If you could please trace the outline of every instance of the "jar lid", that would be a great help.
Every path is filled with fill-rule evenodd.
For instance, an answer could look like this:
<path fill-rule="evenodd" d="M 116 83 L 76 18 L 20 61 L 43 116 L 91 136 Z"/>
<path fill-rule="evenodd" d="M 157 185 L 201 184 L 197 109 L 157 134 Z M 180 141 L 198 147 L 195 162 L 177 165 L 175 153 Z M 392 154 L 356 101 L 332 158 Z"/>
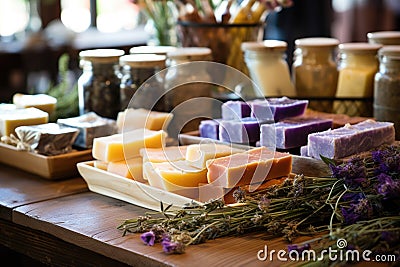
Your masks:
<path fill-rule="evenodd" d="M 168 52 L 176 50 L 176 47 L 172 46 L 154 46 L 149 45 L 145 46 L 140 46 L 132 47 L 130 50 L 130 54 L 151 54 L 166 55 Z"/>
<path fill-rule="evenodd" d="M 210 48 L 204 47 L 180 47 L 173 51 L 171 51 L 167 53 L 167 57 L 171 59 L 180 59 L 194 61 L 207 60 L 211 60 L 211 56 L 212 52 Z"/>
<path fill-rule="evenodd" d="M 383 46 L 380 50 L 379 48 L 378 55 L 381 56 L 385 56 L 392 57 L 398 59 L 400 59 L 400 45 L 389 45 L 387 46 Z"/>
<path fill-rule="evenodd" d="M 287 47 L 287 42 L 278 40 L 263 40 L 265 41 L 255 42 L 243 42 L 241 46 L 242 51 L 256 51 L 263 52 L 261 51 L 268 52 L 282 52 L 286 51 Z"/>
<path fill-rule="evenodd" d="M 124 50 L 116 49 L 94 49 L 90 50 L 84 50 L 79 53 L 80 59 L 98 63 L 111 63 L 118 62 L 120 56 L 124 55 L 125 54 Z"/>
<path fill-rule="evenodd" d="M 320 37 L 311 37 L 309 38 L 305 38 L 297 39 L 295 40 L 295 44 L 296 46 L 305 47 L 334 47 L 340 44 L 339 40 L 334 38 Z"/>
<path fill-rule="evenodd" d="M 341 52 L 360 53 L 365 54 L 371 53 L 369 54 L 374 54 L 383 46 L 380 44 L 374 44 L 363 42 L 355 42 L 351 43 L 340 43 L 338 47 Z"/>
<path fill-rule="evenodd" d="M 396 45 L 400 44 L 400 31 L 380 31 L 376 32 L 373 32 L 367 33 L 367 37 L 370 43 L 377 43 L 385 45 Z"/>
<path fill-rule="evenodd" d="M 132 67 L 141 67 L 146 68 L 159 67 L 164 68 L 165 66 L 166 56 L 162 55 L 152 54 L 132 54 L 130 55 L 124 55 L 119 58 L 119 61 L 120 65 L 128 65 Z"/>

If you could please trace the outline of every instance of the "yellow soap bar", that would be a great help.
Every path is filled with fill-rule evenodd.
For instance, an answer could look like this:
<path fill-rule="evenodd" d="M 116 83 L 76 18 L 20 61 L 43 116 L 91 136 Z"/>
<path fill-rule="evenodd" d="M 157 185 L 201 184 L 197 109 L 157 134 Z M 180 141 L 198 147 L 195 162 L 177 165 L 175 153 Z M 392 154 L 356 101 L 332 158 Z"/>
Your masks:
<path fill-rule="evenodd" d="M 33 95 L 17 93 L 18 94 L 14 94 L 13 98 L 13 102 L 17 107 L 18 108 L 22 108 L 35 107 L 43 111 L 48 113 L 50 115 L 55 111 L 57 102 L 57 99 L 49 95 L 45 94 L 37 94 Z"/>
<path fill-rule="evenodd" d="M 186 154 L 186 153 L 188 146 L 168 146 L 170 147 L 156 148 L 144 148 L 140 150 L 140 154 L 143 158 L 143 162 L 150 162 L 157 163 L 161 162 L 172 161 L 185 160 Z"/>
<path fill-rule="evenodd" d="M 92 154 L 95 159 L 108 162 L 119 161 L 135 157 L 140 156 L 140 148 L 159 148 L 165 146 L 165 144 L 167 133 L 164 131 L 154 131 L 146 129 L 138 129 L 128 132 L 107 136 L 94 138 L 93 143 Z"/>
<path fill-rule="evenodd" d="M 146 182 L 143 178 L 142 158 L 140 157 L 136 157 L 131 159 L 114 162 L 109 162 L 108 164 L 107 171 L 121 176 L 141 182 Z"/>
<path fill-rule="evenodd" d="M 183 189 L 188 187 L 191 188 L 197 187 L 201 184 L 207 183 L 207 169 L 200 170 L 189 165 L 187 161 L 181 160 L 183 161 L 167 162 L 155 163 L 147 162 L 143 164 L 143 174 L 145 179 L 147 179 L 150 185 L 159 188 L 169 191 L 174 191 Z"/>
<path fill-rule="evenodd" d="M 120 133 L 124 131 L 129 131 L 140 128 L 145 128 L 151 130 L 159 130 L 166 129 L 173 117 L 173 114 L 171 113 L 152 111 L 144 109 L 135 109 L 129 108 L 125 110 L 118 113 L 117 122 L 117 126 Z"/>
<path fill-rule="evenodd" d="M 49 115 L 48 113 L 43 111 L 36 108 L 23 108 L 25 109 L 3 110 L 0 113 L 0 135 L 8 136 L 11 134 L 16 134 L 14 129 L 20 126 L 25 126 L 43 124 L 48 123 Z"/>
<path fill-rule="evenodd" d="M 201 144 L 193 144 L 188 146 L 186 154 L 186 159 L 191 166 L 201 169 L 206 168 L 206 161 L 212 159 L 218 158 L 230 155 L 237 153 L 244 152 L 244 150 L 232 147 L 233 146 L 228 145 L 212 143 L 203 143 Z"/>
<path fill-rule="evenodd" d="M 94 167 L 99 169 L 107 171 L 108 163 L 108 162 L 101 161 L 99 160 L 95 160 L 94 163 Z"/>
<path fill-rule="evenodd" d="M 261 183 L 269 179 L 272 179 L 289 175 L 292 169 L 292 156 L 288 153 L 283 153 L 272 151 L 263 146 L 258 148 L 255 148 L 242 153 L 238 153 L 233 155 L 207 161 L 207 166 L 208 172 L 207 174 L 208 182 L 227 188 L 238 186 Z"/>

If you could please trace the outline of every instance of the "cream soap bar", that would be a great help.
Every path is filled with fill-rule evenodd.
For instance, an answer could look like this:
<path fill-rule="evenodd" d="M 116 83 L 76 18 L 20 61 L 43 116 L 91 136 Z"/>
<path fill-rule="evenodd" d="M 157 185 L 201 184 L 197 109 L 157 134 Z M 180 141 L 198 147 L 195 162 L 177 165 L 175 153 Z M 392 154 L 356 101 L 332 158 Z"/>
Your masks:
<path fill-rule="evenodd" d="M 230 188 L 244 185 L 261 183 L 268 179 L 272 179 L 289 175 L 292 169 L 292 156 L 288 153 L 283 153 L 272 151 L 264 147 L 259 147 L 240 153 L 208 161 L 207 164 L 208 173 L 207 174 L 208 182 L 226 188 Z"/>
<path fill-rule="evenodd" d="M 74 145 L 83 148 L 92 148 L 94 138 L 99 137 L 108 136 L 117 133 L 116 121 L 111 119 L 105 118 L 99 116 L 93 112 L 88 113 L 77 117 L 62 119 L 58 119 L 57 123 L 61 125 L 72 127 L 79 129 L 79 134 L 75 141 Z"/>
<path fill-rule="evenodd" d="M 94 138 L 93 143 L 92 155 L 95 159 L 104 161 L 109 162 L 120 161 L 125 159 L 129 159 L 135 157 L 140 156 L 140 148 L 159 148 L 165 146 L 166 132 L 162 131 L 154 131 L 146 129 L 138 129 L 132 131 L 121 134 L 116 134 L 108 136 Z"/>
<path fill-rule="evenodd" d="M 109 162 L 107 166 L 107 171 L 111 173 L 115 174 L 131 179 L 141 182 L 146 182 L 143 178 L 143 162 L 141 157 L 136 157 L 131 159 L 114 162 Z"/>
<path fill-rule="evenodd" d="M 15 128 L 22 126 L 34 125 L 48 123 L 49 116 L 48 113 L 43 111 L 36 108 L 22 108 L 24 109 L 6 110 L 1 110 L 0 115 L 0 135 L 3 136 L 3 135 L 8 136 L 11 134 L 15 134 Z"/>
<path fill-rule="evenodd" d="M 395 140 L 395 133 L 394 124 L 390 122 L 378 122 L 370 119 L 353 125 L 347 124 L 343 127 L 331 130 L 310 134 L 308 137 L 308 146 L 307 155 L 314 158 L 320 159 L 320 155 L 330 158 L 337 159 L 342 158 L 372 149 L 378 147 L 383 144 L 392 144 Z"/>
<path fill-rule="evenodd" d="M 46 112 L 50 115 L 52 115 L 56 108 L 57 100 L 56 98 L 46 94 L 37 94 L 33 95 L 17 93 L 13 95 L 13 102 L 17 107 L 18 108 L 23 108 L 34 107 Z"/>
<path fill-rule="evenodd" d="M 156 148 L 144 148 L 140 149 L 140 154 L 143 159 L 143 162 L 149 162 L 158 163 L 162 162 L 171 161 L 185 160 L 186 156 L 186 153 L 188 146 L 166 146 L 168 147 Z"/>
<path fill-rule="evenodd" d="M 184 161 L 166 162 L 156 163 L 146 162 L 143 166 L 143 170 L 144 178 L 147 179 L 150 185 L 161 189 L 169 191 L 173 191 L 182 190 L 186 188 L 194 188 L 198 189 L 199 184 L 207 183 L 207 169 L 200 170 L 189 165 L 188 162 L 183 160 Z"/>
<path fill-rule="evenodd" d="M 244 152 L 244 150 L 232 147 L 232 146 L 222 144 L 206 143 L 200 144 L 193 144 L 188 146 L 186 154 L 186 159 L 189 165 L 201 169 L 206 168 L 206 164 L 207 160 L 218 158 L 230 155 L 237 153 Z"/>
<path fill-rule="evenodd" d="M 144 109 L 135 109 L 129 108 L 118 113 L 117 122 L 118 132 L 120 133 L 123 131 L 130 131 L 136 129 L 142 128 L 146 128 L 152 130 L 159 130 L 166 129 L 173 117 L 173 114 L 171 113 L 152 111 Z"/>

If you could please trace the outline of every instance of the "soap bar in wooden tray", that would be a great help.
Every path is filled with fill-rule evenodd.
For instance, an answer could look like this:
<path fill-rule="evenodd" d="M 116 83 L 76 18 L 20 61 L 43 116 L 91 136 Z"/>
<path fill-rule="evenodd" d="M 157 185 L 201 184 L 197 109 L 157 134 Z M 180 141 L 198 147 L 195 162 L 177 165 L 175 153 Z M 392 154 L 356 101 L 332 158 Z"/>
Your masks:
<path fill-rule="evenodd" d="M 37 175 L 45 179 L 54 180 L 75 177 L 79 175 L 76 164 L 83 161 L 93 160 L 91 150 L 81 150 L 83 151 L 74 150 L 69 153 L 52 156 L 46 156 L 32 152 L 18 150 L 13 146 L 2 143 L 0 143 L 0 163 L 2 163 Z"/>

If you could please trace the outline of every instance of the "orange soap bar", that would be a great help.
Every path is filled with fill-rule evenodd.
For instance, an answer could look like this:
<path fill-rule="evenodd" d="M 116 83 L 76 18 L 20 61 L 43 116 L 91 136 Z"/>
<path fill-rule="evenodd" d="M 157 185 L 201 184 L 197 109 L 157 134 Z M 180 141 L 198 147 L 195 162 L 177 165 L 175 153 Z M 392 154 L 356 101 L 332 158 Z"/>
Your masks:
<path fill-rule="evenodd" d="M 291 173 L 292 167 L 292 156 L 288 153 L 284 153 L 272 151 L 264 147 L 259 147 L 243 152 L 220 158 L 207 161 L 207 167 L 208 171 L 207 176 L 208 182 L 227 188 L 251 184 L 261 183 L 268 179 L 272 179 L 287 176 Z"/>
<path fill-rule="evenodd" d="M 140 150 L 140 154 L 143 158 L 143 162 L 150 162 L 155 163 L 166 162 L 182 160 L 185 160 L 186 153 L 188 146 L 168 146 L 170 147 L 154 148 L 143 148 Z"/>
<path fill-rule="evenodd" d="M 125 161 L 125 160 L 114 162 L 109 162 L 107 167 L 107 171 L 121 176 L 141 182 L 145 182 L 147 181 L 143 179 L 142 158 L 140 157 L 134 157 L 136 158 L 132 158 Z"/>

